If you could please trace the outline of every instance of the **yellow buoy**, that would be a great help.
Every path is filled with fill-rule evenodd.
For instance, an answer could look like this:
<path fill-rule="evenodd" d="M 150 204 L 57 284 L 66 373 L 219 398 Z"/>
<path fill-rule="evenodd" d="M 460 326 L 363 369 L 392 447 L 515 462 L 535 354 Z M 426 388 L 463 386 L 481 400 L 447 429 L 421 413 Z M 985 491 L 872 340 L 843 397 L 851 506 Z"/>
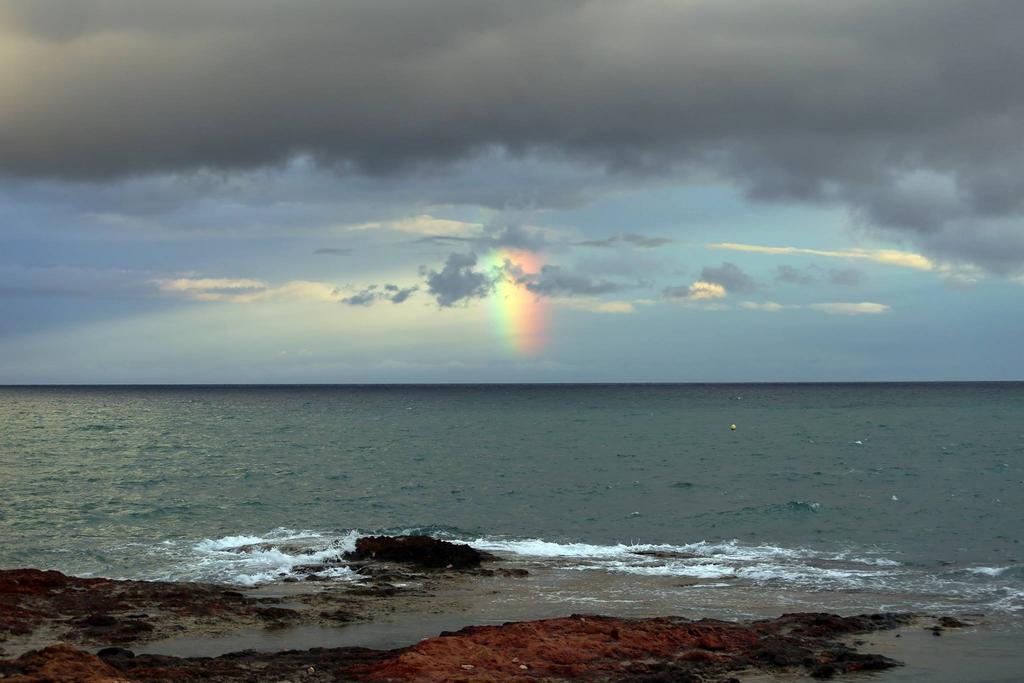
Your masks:
<path fill-rule="evenodd" d="M 734 431 L 738 428 L 736 426 L 735 424 L 731 424 L 730 427 L 731 430 Z"/>

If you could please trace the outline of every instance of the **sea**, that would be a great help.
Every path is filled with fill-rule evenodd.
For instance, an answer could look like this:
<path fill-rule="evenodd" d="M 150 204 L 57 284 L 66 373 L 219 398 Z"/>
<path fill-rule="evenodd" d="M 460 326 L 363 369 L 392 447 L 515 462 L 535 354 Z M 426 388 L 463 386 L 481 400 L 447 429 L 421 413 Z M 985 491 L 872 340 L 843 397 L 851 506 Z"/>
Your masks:
<path fill-rule="evenodd" d="M 900 610 L 978 618 L 1024 633 L 1024 383 L 897 383 L 889 384 L 756 384 L 0 387 L 0 567 L 54 568 L 69 574 L 122 578 L 212 581 L 244 586 L 274 585 L 293 575 L 297 566 L 340 559 L 359 535 L 423 533 L 471 544 L 540 575 L 532 601 L 545 614 L 585 611 L 627 614 L 679 614 L 741 618 L 820 609 L 845 613 Z M 362 579 L 341 565 L 326 574 L 339 584 Z"/>

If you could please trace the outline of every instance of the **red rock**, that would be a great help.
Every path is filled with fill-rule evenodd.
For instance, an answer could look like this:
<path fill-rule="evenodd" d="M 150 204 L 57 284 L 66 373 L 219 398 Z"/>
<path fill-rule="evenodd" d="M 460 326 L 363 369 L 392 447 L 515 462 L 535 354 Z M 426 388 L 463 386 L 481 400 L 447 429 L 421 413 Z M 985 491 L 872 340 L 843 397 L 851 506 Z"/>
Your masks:
<path fill-rule="evenodd" d="M 53 570 L 22 569 L 0 571 L 0 594 L 42 594 L 69 587 L 89 588 L 94 586 L 111 583 L 109 579 L 93 579 L 73 578 Z"/>
<path fill-rule="evenodd" d="M 567 618 L 507 624 L 501 626 L 471 627 L 424 641 L 357 674 L 368 680 L 401 680 L 434 681 L 459 680 L 462 666 L 473 666 L 472 681 L 526 680 L 536 678 L 566 679 L 649 674 L 666 664 L 675 671 L 732 670 L 749 666 L 748 654 L 754 651 L 762 636 L 755 630 L 744 625 L 711 620 L 693 621 L 673 618 L 633 619 L 575 615 Z M 520 664 L 529 666 L 527 678 Z"/>
<path fill-rule="evenodd" d="M 0 662 L 0 673 L 19 683 L 70 680 L 107 683 L 111 681 L 276 681 L 314 675 L 319 680 L 411 681 L 426 683 L 446 681 L 532 681 L 536 680 L 677 681 L 724 680 L 738 670 L 785 671 L 827 678 L 838 673 L 887 668 L 899 663 L 878 655 L 862 654 L 825 637 L 904 625 L 909 617 L 894 615 L 855 617 L 799 613 L 774 620 L 739 623 L 712 620 L 690 621 L 682 618 L 624 619 L 596 616 L 580 616 L 464 629 L 424 641 L 412 647 L 388 652 L 354 648 L 319 648 L 271 653 L 247 651 L 210 658 L 181 658 L 135 654 L 122 648 L 101 649 L 99 658 L 63 645 L 27 654 L 16 660 Z M 823 635 L 806 635 L 809 630 Z"/>
<path fill-rule="evenodd" d="M 11 662 L 0 662 L 0 672 L 3 676 L 4 683 L 50 683 L 66 681 L 80 683 L 121 683 L 128 680 L 124 673 L 107 664 L 96 656 L 66 645 L 55 645 L 39 651 L 32 651 Z"/>

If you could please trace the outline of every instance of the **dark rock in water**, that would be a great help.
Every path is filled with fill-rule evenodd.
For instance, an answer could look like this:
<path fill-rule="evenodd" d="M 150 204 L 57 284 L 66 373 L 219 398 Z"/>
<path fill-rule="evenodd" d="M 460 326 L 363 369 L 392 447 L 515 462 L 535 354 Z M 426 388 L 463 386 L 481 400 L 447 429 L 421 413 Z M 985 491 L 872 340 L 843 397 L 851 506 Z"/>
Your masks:
<path fill-rule="evenodd" d="M 664 551 L 653 550 L 649 551 L 631 551 L 631 554 L 648 557 L 652 557 L 662 559 L 695 559 L 701 557 L 701 556 L 694 553 L 679 551 Z"/>
<path fill-rule="evenodd" d="M 467 545 L 448 542 L 423 535 L 391 537 L 386 536 L 364 537 L 357 539 L 355 551 L 347 555 L 348 559 L 361 560 L 372 559 L 385 561 L 409 563 L 428 568 L 453 568 L 460 569 L 480 566 L 481 561 L 492 557 Z"/>
<path fill-rule="evenodd" d="M 941 627 L 948 628 L 963 628 L 973 626 L 970 623 L 964 622 L 956 618 L 948 616 L 939 618 L 938 623 Z"/>

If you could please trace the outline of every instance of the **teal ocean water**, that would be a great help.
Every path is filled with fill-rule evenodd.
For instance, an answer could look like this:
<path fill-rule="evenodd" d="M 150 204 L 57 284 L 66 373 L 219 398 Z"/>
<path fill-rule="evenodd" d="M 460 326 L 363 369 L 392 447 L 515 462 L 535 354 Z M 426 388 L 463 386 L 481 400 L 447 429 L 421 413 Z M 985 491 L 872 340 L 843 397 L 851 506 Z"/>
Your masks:
<path fill-rule="evenodd" d="M 686 592 L 665 599 L 724 606 L 723 612 L 755 613 L 754 603 L 771 594 L 773 605 L 829 603 L 845 608 L 926 609 L 985 614 L 1019 625 L 1024 609 L 1024 383 L 955 384 L 388 386 L 366 387 L 192 387 L 0 388 L 0 567 L 51 567 L 70 573 L 127 577 L 217 580 L 249 585 L 280 580 L 297 564 L 337 556 L 361 533 L 419 531 L 475 543 L 501 554 L 566 572 L 631 579 L 610 585 Z M 337 581 L 354 580 L 343 570 L 335 571 Z"/>

